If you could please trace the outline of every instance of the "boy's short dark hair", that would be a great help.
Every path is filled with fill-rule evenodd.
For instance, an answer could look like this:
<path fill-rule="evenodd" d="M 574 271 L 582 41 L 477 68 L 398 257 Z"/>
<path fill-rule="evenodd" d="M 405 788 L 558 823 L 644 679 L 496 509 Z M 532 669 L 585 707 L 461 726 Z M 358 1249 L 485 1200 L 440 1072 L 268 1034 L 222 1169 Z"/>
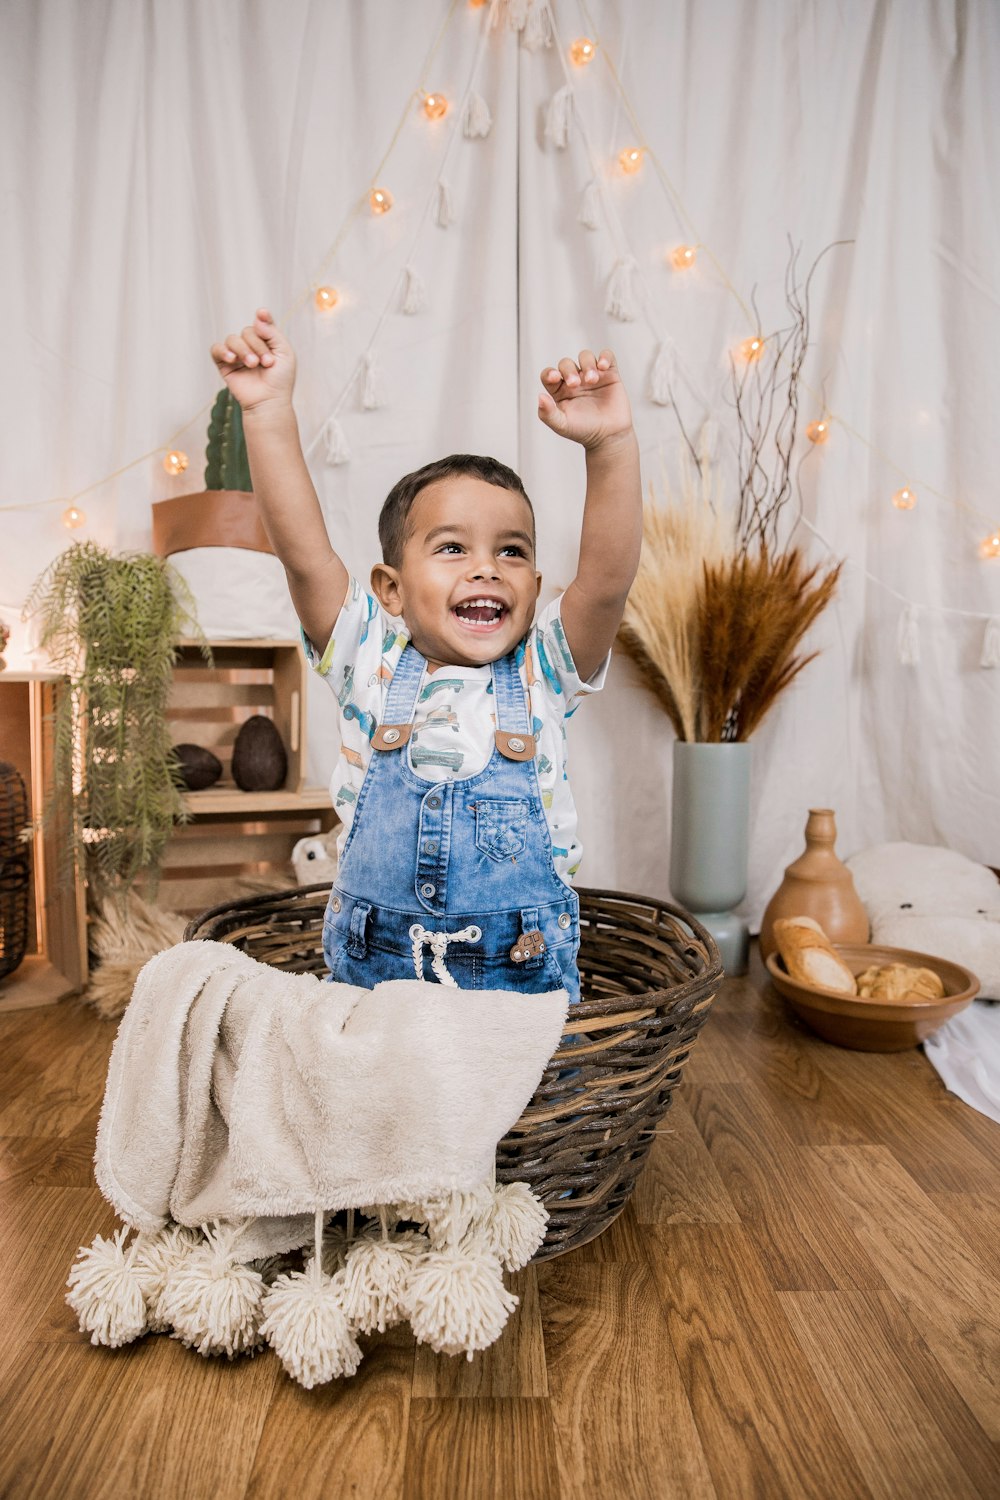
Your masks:
<path fill-rule="evenodd" d="M 520 478 L 513 470 L 491 457 L 468 454 L 454 454 L 430 463 L 398 480 L 384 501 L 379 517 L 378 530 L 384 562 L 391 567 L 399 567 L 407 534 L 407 521 L 415 499 L 424 488 L 441 479 L 461 475 L 470 475 L 485 482 L 520 494 L 526 502 L 532 517 L 532 541 L 534 545 L 534 514 L 531 502 Z"/>

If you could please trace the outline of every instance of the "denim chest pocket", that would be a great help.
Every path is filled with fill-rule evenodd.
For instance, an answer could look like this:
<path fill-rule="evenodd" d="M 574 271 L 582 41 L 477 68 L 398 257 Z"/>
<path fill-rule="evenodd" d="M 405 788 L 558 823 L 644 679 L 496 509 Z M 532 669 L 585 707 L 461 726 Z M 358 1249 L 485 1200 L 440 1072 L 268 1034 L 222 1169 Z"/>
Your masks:
<path fill-rule="evenodd" d="M 499 800 L 479 799 L 476 805 L 476 846 L 494 860 L 504 860 L 521 853 L 526 846 L 529 811 L 529 803 L 525 800 Z"/>

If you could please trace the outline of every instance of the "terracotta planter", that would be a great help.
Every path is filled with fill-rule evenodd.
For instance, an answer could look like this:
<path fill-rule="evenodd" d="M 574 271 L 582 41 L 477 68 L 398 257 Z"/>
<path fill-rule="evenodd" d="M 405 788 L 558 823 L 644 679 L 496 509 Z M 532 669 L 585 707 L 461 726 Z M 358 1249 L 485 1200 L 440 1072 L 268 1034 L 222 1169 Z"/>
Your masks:
<path fill-rule="evenodd" d="M 863 944 L 868 942 L 870 927 L 867 913 L 856 891 L 851 873 L 835 855 L 836 830 L 834 812 L 828 809 L 809 810 L 805 832 L 806 848 L 803 854 L 787 867 L 783 881 L 769 902 L 761 921 L 760 948 L 764 960 L 775 950 L 773 931 L 775 919 L 807 915 L 817 921 L 834 944 Z"/>
<path fill-rule="evenodd" d="M 249 491 L 209 490 L 166 499 L 153 504 L 153 549 L 157 556 L 166 557 L 177 552 L 206 547 L 234 547 L 273 555 L 273 550 L 265 532 L 253 494 Z"/>

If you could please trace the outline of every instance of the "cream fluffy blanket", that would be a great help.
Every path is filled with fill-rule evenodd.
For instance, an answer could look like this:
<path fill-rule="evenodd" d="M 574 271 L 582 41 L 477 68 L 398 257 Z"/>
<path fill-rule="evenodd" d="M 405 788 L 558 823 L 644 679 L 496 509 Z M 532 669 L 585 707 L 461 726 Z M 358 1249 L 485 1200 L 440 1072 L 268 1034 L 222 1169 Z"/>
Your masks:
<path fill-rule="evenodd" d="M 455 1189 L 467 1191 L 490 1177 L 496 1144 L 519 1118 L 559 1041 L 568 1006 L 564 990 L 540 995 L 460 990 L 416 980 L 380 983 L 371 991 L 271 969 L 221 942 L 179 943 L 143 967 L 114 1045 L 97 1139 L 97 1183 L 120 1217 L 138 1229 L 156 1230 L 170 1219 L 191 1227 L 215 1220 L 248 1220 L 242 1241 L 246 1258 L 293 1248 L 311 1239 L 315 1211 L 419 1200 Z"/>

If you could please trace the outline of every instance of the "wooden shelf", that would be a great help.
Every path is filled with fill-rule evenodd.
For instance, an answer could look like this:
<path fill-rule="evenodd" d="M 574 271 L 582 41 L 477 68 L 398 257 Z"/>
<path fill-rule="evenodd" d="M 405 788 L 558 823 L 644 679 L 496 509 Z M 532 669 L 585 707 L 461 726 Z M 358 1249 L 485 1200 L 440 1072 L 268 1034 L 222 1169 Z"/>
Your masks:
<path fill-rule="evenodd" d="M 321 787 L 305 788 L 299 793 L 284 790 L 265 792 L 246 792 L 236 787 L 216 786 L 202 791 L 185 793 L 184 801 L 193 816 L 221 813 L 239 813 L 247 815 L 258 812 L 289 811 L 299 809 L 328 809 L 332 806 L 329 790 Z"/>

